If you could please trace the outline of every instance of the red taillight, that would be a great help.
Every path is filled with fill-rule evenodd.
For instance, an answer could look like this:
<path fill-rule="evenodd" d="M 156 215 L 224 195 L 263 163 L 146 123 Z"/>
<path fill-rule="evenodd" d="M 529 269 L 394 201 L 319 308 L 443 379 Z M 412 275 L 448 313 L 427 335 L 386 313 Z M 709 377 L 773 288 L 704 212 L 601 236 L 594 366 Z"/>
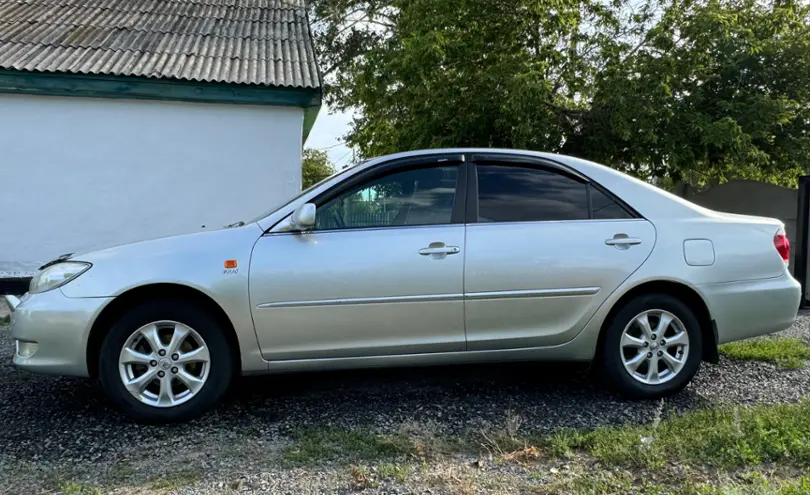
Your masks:
<path fill-rule="evenodd" d="M 784 231 L 781 228 L 774 236 L 773 242 L 776 249 L 786 264 L 789 262 L 790 252 L 790 243 Z"/>

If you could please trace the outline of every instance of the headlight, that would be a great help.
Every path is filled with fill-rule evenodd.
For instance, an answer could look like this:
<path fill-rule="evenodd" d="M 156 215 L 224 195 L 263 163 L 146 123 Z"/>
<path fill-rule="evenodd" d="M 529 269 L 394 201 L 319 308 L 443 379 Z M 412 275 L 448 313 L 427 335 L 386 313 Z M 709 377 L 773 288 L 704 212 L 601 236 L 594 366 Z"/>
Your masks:
<path fill-rule="evenodd" d="M 29 293 L 34 294 L 49 291 L 65 284 L 82 274 L 92 266 L 90 263 L 82 262 L 61 262 L 39 271 L 32 279 L 29 288 Z"/>

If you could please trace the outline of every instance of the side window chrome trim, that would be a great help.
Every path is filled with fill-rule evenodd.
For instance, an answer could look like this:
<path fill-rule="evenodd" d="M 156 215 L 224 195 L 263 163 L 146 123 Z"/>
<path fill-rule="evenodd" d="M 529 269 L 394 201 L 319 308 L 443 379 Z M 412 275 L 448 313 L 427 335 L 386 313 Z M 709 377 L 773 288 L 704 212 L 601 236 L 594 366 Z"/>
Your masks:
<path fill-rule="evenodd" d="M 293 232 L 289 231 L 277 232 L 270 231 L 263 234 L 263 236 L 296 235 L 312 235 L 355 232 L 364 232 L 384 230 L 403 230 L 426 229 L 455 228 L 464 228 L 465 224 L 455 223 L 449 223 L 447 224 L 406 225 L 400 226 L 359 227 L 340 229 L 314 230 Z"/>
<path fill-rule="evenodd" d="M 641 218 L 627 218 L 623 219 L 591 219 L 569 220 L 544 220 L 522 221 L 494 222 L 479 222 L 467 224 L 467 227 L 482 227 L 502 225 L 521 225 L 544 224 L 571 224 L 594 223 L 606 223 L 629 222 L 648 222 L 648 220 Z"/>

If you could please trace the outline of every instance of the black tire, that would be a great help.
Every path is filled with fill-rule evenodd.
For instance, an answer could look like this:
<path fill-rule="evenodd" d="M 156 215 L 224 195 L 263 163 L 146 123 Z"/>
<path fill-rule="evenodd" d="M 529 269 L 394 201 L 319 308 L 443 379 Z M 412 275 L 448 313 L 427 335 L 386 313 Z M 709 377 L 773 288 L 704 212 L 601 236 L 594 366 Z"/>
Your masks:
<path fill-rule="evenodd" d="M 98 367 L 98 375 L 103 389 L 113 404 L 136 421 L 147 423 L 170 423 L 187 421 L 201 415 L 217 404 L 228 388 L 234 375 L 234 361 L 229 343 L 224 332 L 214 317 L 192 303 L 185 301 L 156 300 L 144 303 L 130 310 L 115 322 L 106 336 L 101 346 Z M 176 406 L 161 408 L 142 403 L 126 390 L 119 372 L 119 357 L 125 343 L 135 331 L 147 324 L 162 320 L 169 320 L 181 323 L 194 329 L 205 342 L 210 354 L 210 368 L 207 380 L 200 390 L 195 395 L 185 402 Z"/>
<path fill-rule="evenodd" d="M 625 304 L 614 316 L 604 330 L 605 333 L 599 355 L 601 367 L 611 386 L 626 397 L 634 399 L 655 399 L 674 394 L 682 390 L 698 371 L 702 358 L 702 343 L 700 323 L 694 312 L 684 303 L 677 298 L 667 294 L 653 293 L 638 296 Z M 654 385 L 643 383 L 633 378 L 624 366 L 620 344 L 624 330 L 635 317 L 648 310 L 664 310 L 676 316 L 682 323 L 689 338 L 688 353 L 685 364 L 677 374 L 668 381 Z"/>

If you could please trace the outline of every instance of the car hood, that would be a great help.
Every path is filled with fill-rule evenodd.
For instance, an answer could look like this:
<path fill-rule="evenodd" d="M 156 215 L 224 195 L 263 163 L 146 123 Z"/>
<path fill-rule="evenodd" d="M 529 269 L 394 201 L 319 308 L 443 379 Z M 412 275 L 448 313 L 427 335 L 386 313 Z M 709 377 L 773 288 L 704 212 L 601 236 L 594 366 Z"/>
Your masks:
<path fill-rule="evenodd" d="M 235 282 L 247 274 L 253 246 L 263 233 L 258 224 L 248 224 L 244 226 L 136 242 L 99 250 L 70 255 L 71 260 L 88 262 L 93 265 L 91 269 L 61 288 L 67 297 L 112 297 L 132 288 L 152 284 L 180 284 L 210 292 L 215 291 L 218 284 Z M 239 267 L 232 271 L 224 271 L 225 261 L 234 262 Z"/>
<path fill-rule="evenodd" d="M 181 255 L 185 253 L 204 251 L 215 246 L 222 246 L 232 240 L 236 241 L 244 238 L 247 232 L 251 238 L 256 238 L 262 234 L 262 229 L 255 223 L 237 227 L 228 227 L 215 230 L 191 233 L 137 241 L 79 252 L 60 256 L 56 261 L 69 259 L 94 263 L 112 259 L 125 259 L 149 257 L 161 257 Z"/>

